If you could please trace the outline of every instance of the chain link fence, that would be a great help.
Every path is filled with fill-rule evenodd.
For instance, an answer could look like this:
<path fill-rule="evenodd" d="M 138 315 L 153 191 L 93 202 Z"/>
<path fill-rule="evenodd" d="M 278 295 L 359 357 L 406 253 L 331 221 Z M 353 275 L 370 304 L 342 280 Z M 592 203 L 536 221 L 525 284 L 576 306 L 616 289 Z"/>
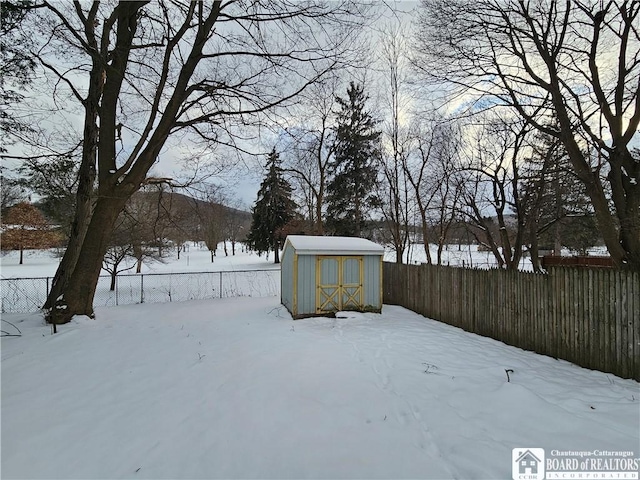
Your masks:
<path fill-rule="evenodd" d="M 111 306 L 144 303 L 162 303 L 217 298 L 244 297 L 260 297 L 277 296 L 280 292 L 280 270 L 245 270 L 241 271 L 228 271 L 184 273 L 125 274 L 116 276 L 115 290 L 110 290 L 111 276 L 100 276 L 94 299 L 94 306 Z M 0 278 L 1 313 L 26 313 L 38 311 L 44 303 L 52 283 L 52 276 L 38 278 Z"/>

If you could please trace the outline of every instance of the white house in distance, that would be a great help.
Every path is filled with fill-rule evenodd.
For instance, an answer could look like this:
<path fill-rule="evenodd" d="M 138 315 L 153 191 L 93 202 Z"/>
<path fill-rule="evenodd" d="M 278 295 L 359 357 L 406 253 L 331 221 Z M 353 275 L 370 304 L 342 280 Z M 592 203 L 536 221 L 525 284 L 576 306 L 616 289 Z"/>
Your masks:
<path fill-rule="evenodd" d="M 382 263 L 384 250 L 382 246 L 363 238 L 289 235 L 285 242 L 281 262 L 281 301 L 295 319 L 331 314 L 338 311 L 353 310 L 379 313 L 382 308 Z"/>

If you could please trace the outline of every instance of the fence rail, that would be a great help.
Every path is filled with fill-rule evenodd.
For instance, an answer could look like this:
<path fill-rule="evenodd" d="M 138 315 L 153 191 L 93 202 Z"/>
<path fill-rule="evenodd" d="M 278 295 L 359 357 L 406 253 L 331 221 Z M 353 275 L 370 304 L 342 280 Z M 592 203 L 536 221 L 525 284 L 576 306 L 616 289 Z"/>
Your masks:
<path fill-rule="evenodd" d="M 190 300 L 246 296 L 255 297 L 278 296 L 280 291 L 280 270 L 236 270 L 232 271 L 176 273 L 126 274 L 117 276 L 115 290 L 110 290 L 111 276 L 100 276 L 94 299 L 94 306 L 111 306 L 142 303 L 161 303 Z M 41 277 L 37 278 L 0 278 L 1 313 L 25 313 L 38 311 L 45 302 L 53 277 Z"/>
<path fill-rule="evenodd" d="M 483 336 L 487 336 L 521 348 L 569 361 L 584 367 L 613 373 L 622 377 L 640 380 L 640 274 L 604 268 L 554 268 L 547 274 L 500 270 L 479 270 L 429 265 L 401 265 L 384 263 L 384 303 L 401 305 L 423 315 Z"/>

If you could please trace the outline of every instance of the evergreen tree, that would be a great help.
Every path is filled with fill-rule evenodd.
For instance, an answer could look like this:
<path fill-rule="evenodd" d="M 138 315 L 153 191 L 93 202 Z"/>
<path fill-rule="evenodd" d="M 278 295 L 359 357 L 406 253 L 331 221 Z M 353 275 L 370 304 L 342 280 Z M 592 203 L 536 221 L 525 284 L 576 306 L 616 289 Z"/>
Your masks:
<path fill-rule="evenodd" d="M 336 98 L 339 108 L 336 132 L 335 160 L 330 164 L 329 173 L 331 178 L 327 186 L 327 229 L 336 235 L 360 236 L 366 224 L 368 211 L 380 203 L 375 193 L 377 180 L 377 164 L 381 155 L 379 138 L 382 133 L 376 129 L 377 122 L 365 108 L 367 97 L 362 86 L 351 82 L 347 90 L 348 99 Z"/>
<path fill-rule="evenodd" d="M 35 62 L 29 51 L 31 44 L 28 29 L 22 30 L 22 23 L 33 5 L 33 0 L 1 0 L 0 5 L 0 64 L 0 97 L 3 107 L 0 111 L 0 131 L 3 135 L 3 144 L 0 144 L 0 152 L 6 152 L 5 146 L 9 141 L 7 135 L 16 134 L 23 132 L 32 131 L 32 128 L 13 113 L 9 113 L 6 107 L 19 103 L 24 97 L 21 92 L 30 83 L 35 66 Z"/>
<path fill-rule="evenodd" d="M 259 189 L 256 202 L 252 210 L 252 222 L 250 231 L 247 238 L 247 242 L 250 248 L 260 253 L 273 250 L 275 254 L 275 263 L 279 263 L 279 250 L 285 237 L 284 228 L 294 217 L 297 206 L 292 199 L 292 187 L 284 177 L 279 156 L 274 147 L 267 160 L 267 174 Z"/>
<path fill-rule="evenodd" d="M 59 156 L 51 158 L 35 158 L 23 160 L 22 165 L 16 169 L 20 177 L 17 181 L 18 185 L 27 190 L 35 193 L 40 199 L 38 203 L 39 208 L 48 218 L 61 227 L 65 236 L 71 235 L 71 228 L 76 201 L 76 194 L 78 174 L 77 160 L 70 156 Z"/>
<path fill-rule="evenodd" d="M 559 256 L 561 248 L 565 247 L 585 255 L 588 248 L 598 243 L 600 236 L 596 226 L 594 213 L 584 186 L 572 171 L 567 153 L 560 141 L 548 135 L 538 133 L 534 138 L 531 157 L 527 159 L 522 171 L 520 194 L 520 203 L 526 214 L 529 231 L 529 243 L 535 270 L 539 268 L 537 264 L 538 250 L 540 245 L 554 251 Z"/>

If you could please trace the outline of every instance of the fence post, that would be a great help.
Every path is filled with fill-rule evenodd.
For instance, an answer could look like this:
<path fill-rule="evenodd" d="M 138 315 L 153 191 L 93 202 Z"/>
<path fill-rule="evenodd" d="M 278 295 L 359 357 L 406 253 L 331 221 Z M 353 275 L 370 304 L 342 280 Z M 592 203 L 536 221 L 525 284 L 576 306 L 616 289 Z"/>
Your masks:
<path fill-rule="evenodd" d="M 141 274 L 140 278 L 141 280 L 140 288 L 141 292 L 140 297 L 140 302 L 141 304 L 144 303 L 144 274 Z"/>

